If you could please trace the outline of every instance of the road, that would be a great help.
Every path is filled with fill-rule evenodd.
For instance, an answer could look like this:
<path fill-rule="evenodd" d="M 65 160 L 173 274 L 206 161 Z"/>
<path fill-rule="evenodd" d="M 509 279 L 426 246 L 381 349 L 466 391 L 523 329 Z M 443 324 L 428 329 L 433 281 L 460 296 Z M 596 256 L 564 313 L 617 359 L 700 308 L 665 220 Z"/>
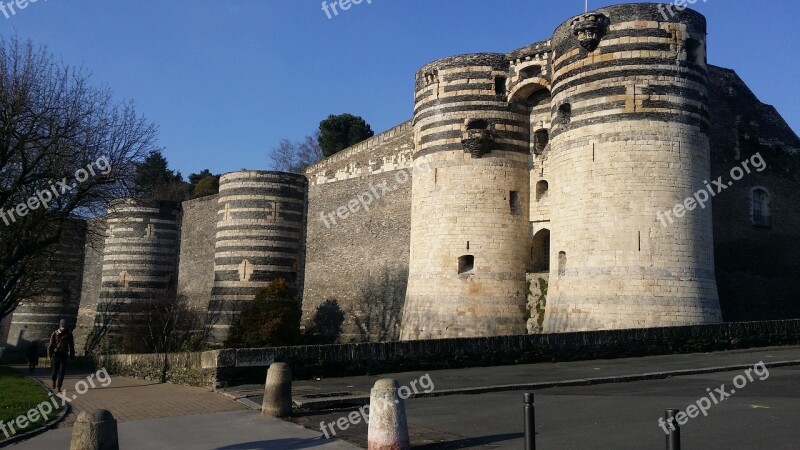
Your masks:
<path fill-rule="evenodd" d="M 735 449 L 800 449 L 800 366 L 769 369 L 769 376 L 762 381 L 758 377 L 737 391 L 733 385 L 734 376 L 744 375 L 744 371 L 737 371 L 677 377 L 667 379 L 541 390 L 535 392 L 537 443 L 538 449 L 660 449 L 665 447 L 665 436 L 657 423 L 666 408 L 684 409 L 725 384 L 725 393 L 736 392 L 707 410 L 708 415 L 690 419 L 682 428 L 682 448 Z M 407 400 L 406 404 L 411 440 L 415 448 L 430 449 L 489 448 L 517 450 L 523 448 L 522 393 L 517 391 L 469 395 L 458 395 Z M 309 428 L 319 430 L 320 421 L 333 421 L 345 415 L 347 411 L 303 414 L 293 420 Z M 362 423 L 336 435 L 365 448 L 366 426 Z"/>

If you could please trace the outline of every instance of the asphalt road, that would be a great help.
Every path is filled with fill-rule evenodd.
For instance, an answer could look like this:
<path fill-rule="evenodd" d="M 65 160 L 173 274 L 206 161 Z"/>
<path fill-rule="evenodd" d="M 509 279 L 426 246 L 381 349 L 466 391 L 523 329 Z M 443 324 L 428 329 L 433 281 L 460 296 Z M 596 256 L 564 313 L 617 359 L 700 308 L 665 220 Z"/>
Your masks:
<path fill-rule="evenodd" d="M 677 377 L 671 379 L 540 390 L 536 391 L 536 415 L 537 449 L 665 449 L 665 436 L 657 423 L 666 408 L 684 409 L 712 391 L 717 398 L 723 396 L 716 390 L 725 383 L 725 390 L 730 396 L 707 410 L 709 416 L 698 415 L 681 428 L 683 449 L 800 449 L 800 366 L 770 369 L 768 377 L 763 381 L 754 375 L 754 380 L 740 389 L 733 387 L 734 376 L 745 374 L 739 371 Z M 474 448 L 522 449 L 523 443 L 522 392 L 500 392 L 475 395 L 462 395 L 406 400 L 406 406 L 412 445 L 419 449 L 449 449 Z M 306 414 L 292 420 L 311 429 L 319 430 L 321 421 L 334 421 L 348 414 L 349 410 Z M 366 448 L 366 425 L 361 423 L 337 433 L 337 437 Z"/>

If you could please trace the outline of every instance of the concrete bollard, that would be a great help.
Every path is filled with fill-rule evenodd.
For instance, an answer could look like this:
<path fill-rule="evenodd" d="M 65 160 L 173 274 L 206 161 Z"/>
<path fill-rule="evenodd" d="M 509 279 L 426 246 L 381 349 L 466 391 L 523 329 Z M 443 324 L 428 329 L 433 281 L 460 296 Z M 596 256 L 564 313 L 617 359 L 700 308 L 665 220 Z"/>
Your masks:
<path fill-rule="evenodd" d="M 292 377 L 291 370 L 288 364 L 284 363 L 274 363 L 269 366 L 264 392 L 264 398 L 262 404 L 262 415 L 281 418 L 290 416 L 292 411 L 292 402 L 291 387 Z"/>
<path fill-rule="evenodd" d="M 71 439 L 70 450 L 119 450 L 117 422 L 113 416 L 108 410 L 102 409 L 86 411 L 80 413 L 74 425 Z"/>
<path fill-rule="evenodd" d="M 410 450 L 410 445 L 406 415 L 403 401 L 398 395 L 399 383 L 394 379 L 382 379 L 377 381 L 371 391 L 369 410 L 368 439 L 368 450 Z"/>

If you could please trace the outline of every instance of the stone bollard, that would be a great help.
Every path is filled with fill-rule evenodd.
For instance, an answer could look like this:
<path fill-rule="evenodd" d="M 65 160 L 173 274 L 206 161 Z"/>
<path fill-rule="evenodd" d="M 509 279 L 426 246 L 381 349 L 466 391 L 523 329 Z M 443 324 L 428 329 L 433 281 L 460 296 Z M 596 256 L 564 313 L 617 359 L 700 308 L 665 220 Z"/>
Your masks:
<path fill-rule="evenodd" d="M 292 404 L 291 387 L 292 377 L 291 370 L 288 364 L 284 363 L 274 363 L 269 366 L 264 392 L 264 398 L 262 404 L 262 415 L 281 418 L 290 416 L 292 411 Z"/>
<path fill-rule="evenodd" d="M 102 409 L 86 411 L 80 413 L 74 425 L 71 439 L 70 450 L 119 450 L 117 426 L 117 422 L 113 416 L 108 410 Z"/>
<path fill-rule="evenodd" d="M 377 381 L 371 391 L 370 402 L 368 432 L 368 450 L 410 450 L 410 445 L 406 415 L 403 400 L 399 398 L 398 393 L 399 383 L 393 379 L 382 379 Z"/>

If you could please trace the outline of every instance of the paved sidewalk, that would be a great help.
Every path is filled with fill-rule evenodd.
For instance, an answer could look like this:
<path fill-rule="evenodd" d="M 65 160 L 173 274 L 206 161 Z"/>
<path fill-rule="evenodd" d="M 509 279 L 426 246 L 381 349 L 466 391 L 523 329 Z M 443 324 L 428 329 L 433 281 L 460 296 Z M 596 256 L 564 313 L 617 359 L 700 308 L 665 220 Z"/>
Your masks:
<path fill-rule="evenodd" d="M 96 372 L 70 371 L 64 381 L 64 389 L 73 409 L 68 417 L 56 428 L 7 448 L 16 450 L 69 449 L 72 427 L 78 414 L 85 410 L 101 408 L 110 410 L 118 422 L 120 449 L 214 449 L 221 450 L 244 449 L 297 449 L 317 447 L 335 450 L 358 449 L 353 445 L 340 441 L 323 439 L 321 434 L 282 420 L 265 417 L 228 398 L 205 389 L 146 381 L 112 375 L 110 383 L 102 383 L 94 376 L 95 387 L 78 396 L 75 385 Z M 33 376 L 49 386 L 51 382 L 48 368 L 39 368 Z M 27 367 L 15 366 L 19 370 L 27 374 Z"/>
<path fill-rule="evenodd" d="M 462 389 L 489 388 L 513 385 L 556 382 L 560 381 L 647 374 L 741 365 L 753 365 L 758 362 L 800 361 L 800 346 L 788 346 L 747 349 L 721 352 L 650 356 L 645 357 L 503 366 L 428 371 L 437 392 Z M 293 383 L 293 398 L 295 403 L 310 409 L 328 408 L 338 403 L 346 404 L 348 399 L 362 399 L 369 396 L 369 391 L 378 378 L 395 378 L 405 387 L 426 373 L 421 371 L 411 372 L 324 379 L 317 381 L 298 381 Z M 222 394 L 248 405 L 260 404 L 262 400 L 263 385 L 244 385 L 223 389 Z"/>
<path fill-rule="evenodd" d="M 164 384 L 114 375 L 110 375 L 110 383 L 104 388 L 95 375 L 93 381 L 96 387 L 89 389 L 85 394 L 79 395 L 75 388 L 76 383 L 86 380 L 94 372 L 76 371 L 69 371 L 63 386 L 67 397 L 71 399 L 70 405 L 72 410 L 68 417 L 59 424 L 60 428 L 71 427 L 80 412 L 91 409 L 108 409 L 120 423 L 121 422 L 242 410 L 243 406 L 204 389 L 171 384 Z M 49 368 L 38 368 L 33 375 L 47 386 L 51 385 L 50 372 Z M 24 366 L 13 366 L 19 370 L 26 373 Z"/>
<path fill-rule="evenodd" d="M 280 420 L 261 417 L 256 411 L 234 411 L 220 413 L 123 422 L 118 425 L 119 443 L 122 450 L 144 449 L 151 450 L 255 450 L 259 449 L 286 450 L 317 448 L 328 450 L 351 450 L 360 448 L 342 441 L 324 439 L 320 433 L 308 430 L 298 425 Z M 68 449 L 72 428 L 63 428 L 50 431 L 7 448 L 17 450 Z"/>

